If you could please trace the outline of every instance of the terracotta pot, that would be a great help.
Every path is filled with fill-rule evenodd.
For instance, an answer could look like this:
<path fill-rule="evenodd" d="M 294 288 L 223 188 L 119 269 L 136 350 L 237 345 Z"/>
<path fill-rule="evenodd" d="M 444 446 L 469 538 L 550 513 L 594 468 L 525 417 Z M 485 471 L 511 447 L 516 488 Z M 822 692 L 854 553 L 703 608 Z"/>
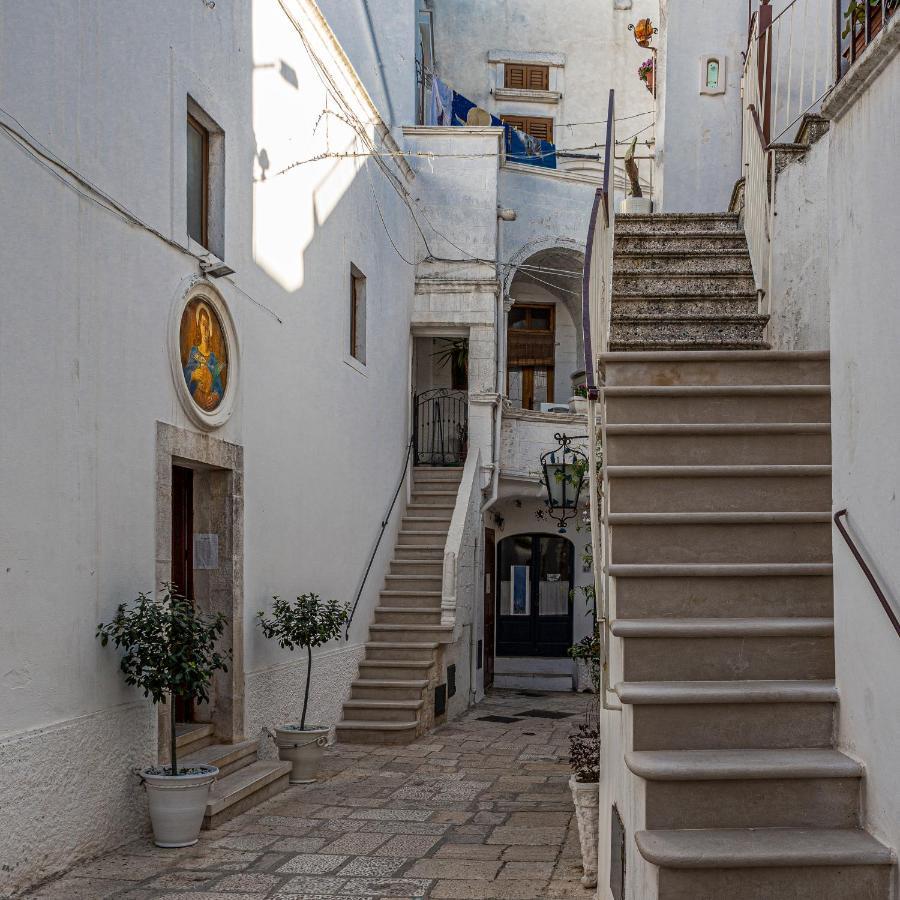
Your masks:
<path fill-rule="evenodd" d="M 292 763 L 292 770 L 289 779 L 290 784 L 304 784 L 316 781 L 321 760 L 322 750 L 327 743 L 329 727 L 310 726 L 302 730 L 296 725 L 283 725 L 275 727 L 273 736 L 281 759 Z"/>
<path fill-rule="evenodd" d="M 575 808 L 581 848 L 583 867 L 582 885 L 586 887 L 595 887 L 597 883 L 599 824 L 599 782 L 579 782 L 573 775 L 569 782 Z"/>
<path fill-rule="evenodd" d="M 219 772 L 216 766 L 195 766 L 196 774 L 174 775 L 157 774 L 147 768 L 141 774 L 148 797 L 150 814 L 155 844 L 160 847 L 169 848 L 187 847 L 197 843 L 205 812 L 210 788 Z"/>
<path fill-rule="evenodd" d="M 650 93 L 654 95 L 654 79 L 655 73 L 652 68 L 647 74 L 645 82 L 645 85 Z"/>

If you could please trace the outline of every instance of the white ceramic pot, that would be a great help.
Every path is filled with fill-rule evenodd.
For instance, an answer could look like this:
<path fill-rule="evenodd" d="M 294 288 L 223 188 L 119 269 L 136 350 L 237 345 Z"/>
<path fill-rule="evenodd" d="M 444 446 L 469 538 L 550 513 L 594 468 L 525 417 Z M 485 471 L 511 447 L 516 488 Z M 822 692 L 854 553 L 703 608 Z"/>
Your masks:
<path fill-rule="evenodd" d="M 570 410 L 575 414 L 586 415 L 588 410 L 588 401 L 586 397 L 577 396 L 573 396 L 568 403 Z"/>
<path fill-rule="evenodd" d="M 597 873 L 599 826 L 599 782 L 578 782 L 573 776 L 568 780 L 575 807 L 582 855 L 583 867 L 582 885 L 586 887 L 595 887 L 597 883 Z"/>
<path fill-rule="evenodd" d="M 323 748 L 327 745 L 329 728 L 312 726 L 301 730 L 298 725 L 284 725 L 274 727 L 274 737 L 280 760 L 293 763 L 289 780 L 290 784 L 302 784 L 314 782 L 317 777 Z"/>
<path fill-rule="evenodd" d="M 197 843 L 205 812 L 210 788 L 220 770 L 214 766 L 196 766 L 197 773 L 172 776 L 154 773 L 152 769 L 142 771 L 141 776 L 147 792 L 155 845 L 168 848 L 186 847 Z"/>
<path fill-rule="evenodd" d="M 626 214 L 642 214 L 644 215 L 652 213 L 652 199 L 647 197 L 625 197 L 620 204 L 620 212 Z"/>

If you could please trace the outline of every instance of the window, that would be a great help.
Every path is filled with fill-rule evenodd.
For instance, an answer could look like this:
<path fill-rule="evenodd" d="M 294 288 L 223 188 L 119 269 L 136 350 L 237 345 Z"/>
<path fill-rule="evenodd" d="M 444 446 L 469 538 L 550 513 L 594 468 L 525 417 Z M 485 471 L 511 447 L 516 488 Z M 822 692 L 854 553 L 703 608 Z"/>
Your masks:
<path fill-rule="evenodd" d="M 525 133 L 541 140 L 553 142 L 553 119 L 545 117 L 506 115 L 502 115 L 501 118 L 503 122 Z"/>
<path fill-rule="evenodd" d="M 540 409 L 541 403 L 552 402 L 554 398 L 555 326 L 555 308 L 550 305 L 530 305 L 516 304 L 510 311 L 508 321 L 507 346 L 507 395 L 514 406 L 526 409 Z"/>
<path fill-rule="evenodd" d="M 351 292 L 350 315 L 350 355 L 361 363 L 365 365 L 366 361 L 366 278 L 355 266 L 351 265 Z"/>
<path fill-rule="evenodd" d="M 187 229 L 189 237 L 208 249 L 209 237 L 208 221 L 209 217 L 208 203 L 209 195 L 209 132 L 199 121 L 189 114 L 187 118 Z"/>
<path fill-rule="evenodd" d="M 192 98 L 188 96 L 186 123 L 186 221 L 188 237 L 221 260 L 225 258 L 224 239 L 225 149 L 224 132 L 216 123 Z"/>
<path fill-rule="evenodd" d="M 504 87 L 508 88 L 545 91 L 549 90 L 549 65 L 536 65 L 505 63 L 504 68 Z"/>

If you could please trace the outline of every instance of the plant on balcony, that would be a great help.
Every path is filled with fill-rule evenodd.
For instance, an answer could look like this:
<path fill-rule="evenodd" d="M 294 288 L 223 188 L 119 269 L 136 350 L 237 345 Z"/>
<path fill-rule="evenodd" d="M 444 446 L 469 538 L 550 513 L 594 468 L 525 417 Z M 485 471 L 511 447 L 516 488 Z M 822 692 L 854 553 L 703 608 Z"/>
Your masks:
<path fill-rule="evenodd" d="M 338 637 L 349 616 L 349 605 L 332 600 L 323 601 L 317 593 L 307 593 L 299 596 L 292 602 L 273 596 L 272 616 L 268 619 L 264 610 L 257 614 L 258 623 L 266 638 L 276 640 L 281 648 L 292 651 L 297 648 L 305 648 L 307 652 L 307 668 L 300 724 L 290 723 L 276 726 L 273 734 L 281 759 L 292 763 L 291 783 L 308 783 L 315 780 L 321 757 L 321 751 L 327 741 L 329 726 L 307 726 L 306 722 L 312 673 L 312 650 Z"/>
<path fill-rule="evenodd" d="M 167 701 L 170 712 L 170 765 L 145 768 L 141 775 L 148 793 L 151 818 L 156 844 L 165 847 L 180 847 L 196 843 L 205 810 L 209 789 L 219 770 L 203 764 L 179 769 L 177 755 L 175 697 L 208 702 L 212 677 L 217 670 L 227 671 L 229 652 L 216 649 L 228 622 L 223 614 L 204 614 L 189 600 L 177 593 L 172 584 L 164 584 L 162 592 L 155 598 L 141 592 L 132 605 L 122 602 L 111 622 L 98 624 L 96 635 L 105 647 L 111 642 L 123 652 L 119 665 L 127 684 L 139 688 L 155 704 Z"/>
<path fill-rule="evenodd" d="M 599 820 L 599 785 L 601 770 L 601 736 L 599 720 L 593 702 L 586 709 L 584 720 L 569 737 L 570 746 L 569 761 L 573 774 L 569 782 L 575 806 L 581 847 L 583 867 L 582 884 L 586 887 L 596 887 Z"/>
<path fill-rule="evenodd" d="M 641 64 L 638 69 L 638 77 L 645 85 L 650 92 L 654 93 L 655 66 L 653 57 L 650 57 Z"/>
<path fill-rule="evenodd" d="M 870 19 L 877 18 L 877 24 L 881 25 L 881 14 L 882 0 L 851 0 L 843 13 L 844 19 L 844 28 L 841 35 L 843 39 L 849 35 L 856 25 L 865 26 L 867 4 L 871 10 Z M 890 16 L 900 4 L 900 0 L 887 0 L 885 8 Z"/>

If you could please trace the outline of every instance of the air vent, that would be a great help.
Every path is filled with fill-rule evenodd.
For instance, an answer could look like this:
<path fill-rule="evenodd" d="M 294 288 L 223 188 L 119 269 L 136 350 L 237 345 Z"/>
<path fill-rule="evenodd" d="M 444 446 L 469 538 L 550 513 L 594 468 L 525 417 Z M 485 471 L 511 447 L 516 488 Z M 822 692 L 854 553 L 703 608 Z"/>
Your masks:
<path fill-rule="evenodd" d="M 452 698 L 456 692 L 456 665 L 452 664 L 447 667 L 447 697 Z"/>
<path fill-rule="evenodd" d="M 483 668 L 483 640 L 479 639 L 477 642 L 476 661 L 476 666 L 479 671 Z"/>
<path fill-rule="evenodd" d="M 442 716 L 446 714 L 447 693 L 447 684 L 442 684 L 435 687 L 434 694 L 434 712 L 435 718 Z"/>

